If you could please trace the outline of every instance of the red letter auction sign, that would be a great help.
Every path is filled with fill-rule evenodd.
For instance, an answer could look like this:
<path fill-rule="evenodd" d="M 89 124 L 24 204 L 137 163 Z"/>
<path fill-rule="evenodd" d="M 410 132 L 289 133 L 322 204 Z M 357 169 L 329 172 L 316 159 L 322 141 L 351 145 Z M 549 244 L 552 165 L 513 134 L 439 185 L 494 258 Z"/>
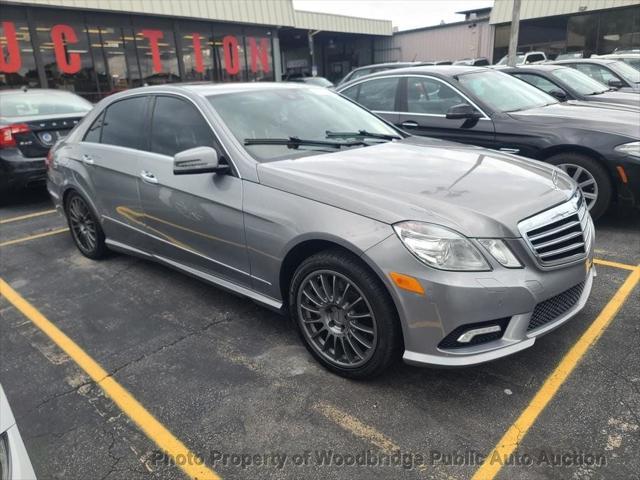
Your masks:
<path fill-rule="evenodd" d="M 5 56 L 4 45 L 0 44 L 0 72 L 5 73 L 18 73 L 21 67 L 21 60 L 20 51 L 16 35 L 15 25 L 13 22 L 5 21 L 2 24 L 3 31 L 7 46 L 7 53 Z"/>
<path fill-rule="evenodd" d="M 54 47 L 55 55 L 59 70 L 63 73 L 68 74 L 74 74 L 80 71 L 81 67 L 81 59 L 79 53 L 69 53 L 67 59 L 67 52 L 65 49 L 65 45 L 72 43 L 77 43 L 78 40 L 75 32 L 70 26 L 62 24 L 52 26 L 51 33 L 51 37 Z"/>
<path fill-rule="evenodd" d="M 146 29 L 141 31 L 142 35 L 146 37 L 149 41 L 151 51 L 152 55 L 153 66 L 153 70 L 156 74 L 162 72 L 162 66 L 158 44 L 158 40 L 163 38 L 163 33 L 159 30 L 154 30 Z"/>
<path fill-rule="evenodd" d="M 261 38 L 259 48 L 255 38 L 249 36 L 249 42 L 251 62 L 251 70 L 254 74 L 258 72 L 258 61 L 259 59 L 264 73 L 269 73 L 270 69 L 269 64 L 269 40 L 266 38 Z"/>
<path fill-rule="evenodd" d="M 201 39 L 199 33 L 192 33 L 193 45 L 194 54 L 195 68 L 196 72 L 200 73 L 204 72 L 203 60 L 201 46 Z"/>
<path fill-rule="evenodd" d="M 225 69 L 229 75 L 235 75 L 239 73 L 240 69 L 240 65 L 238 49 L 238 41 L 235 36 L 228 35 L 223 38 L 223 58 L 224 56 Z"/>

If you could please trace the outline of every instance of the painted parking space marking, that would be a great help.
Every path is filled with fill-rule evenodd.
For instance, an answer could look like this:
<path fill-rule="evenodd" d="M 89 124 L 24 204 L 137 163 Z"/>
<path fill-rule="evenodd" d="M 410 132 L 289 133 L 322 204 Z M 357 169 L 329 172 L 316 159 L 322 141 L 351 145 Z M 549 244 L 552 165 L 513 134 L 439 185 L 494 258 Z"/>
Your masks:
<path fill-rule="evenodd" d="M 173 459 L 190 458 L 200 458 L 195 455 L 147 410 L 123 387 L 78 345 L 59 329 L 26 300 L 22 297 L 0 277 L 0 295 L 6 299 L 44 333 L 74 361 L 105 393 L 149 438 L 157 444 L 160 449 Z M 221 477 L 198 460 L 191 462 L 175 461 L 189 478 L 195 480 L 217 480 Z"/>
<path fill-rule="evenodd" d="M 5 224 L 19 221 L 33 218 L 51 214 L 57 211 L 54 209 L 44 211 L 36 212 L 19 216 L 4 219 L 0 219 L 0 224 Z"/>
<path fill-rule="evenodd" d="M 600 265 L 612 267 L 626 270 L 633 271 L 637 268 L 636 266 L 632 265 L 625 264 L 613 261 L 610 261 L 602 259 L 594 259 L 594 263 Z"/>
<path fill-rule="evenodd" d="M 640 281 L 640 264 L 633 269 L 633 270 L 600 313 L 571 349 L 567 352 L 558 365 L 545 381 L 528 405 L 499 441 L 495 448 L 489 453 L 481 466 L 475 473 L 471 480 L 489 480 L 494 479 L 510 456 L 518 447 L 527 433 L 539 416 L 580 362 L 582 358 L 591 346 L 595 344 Z"/>
<path fill-rule="evenodd" d="M 58 229 L 52 230 L 28 236 L 6 241 L 0 243 L 0 247 L 4 247 L 21 243 L 41 238 L 55 235 L 66 232 L 70 229 L 66 227 Z"/>

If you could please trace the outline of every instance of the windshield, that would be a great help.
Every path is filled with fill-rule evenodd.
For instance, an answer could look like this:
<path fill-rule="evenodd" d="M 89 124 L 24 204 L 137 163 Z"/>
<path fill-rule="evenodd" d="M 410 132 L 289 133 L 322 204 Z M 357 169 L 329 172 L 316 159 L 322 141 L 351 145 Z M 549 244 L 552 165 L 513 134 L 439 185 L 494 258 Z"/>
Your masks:
<path fill-rule="evenodd" d="M 604 85 L 601 83 L 579 71 L 572 68 L 559 68 L 551 72 L 551 75 L 570 88 L 574 90 L 581 95 L 589 95 L 601 93 L 609 90 L 609 87 Z"/>
<path fill-rule="evenodd" d="M 516 55 L 516 64 L 522 64 L 524 61 L 524 55 L 520 54 L 518 55 Z M 508 60 L 508 56 L 505 56 L 496 64 L 501 65 L 506 65 Z"/>
<path fill-rule="evenodd" d="M 627 81 L 633 83 L 640 83 L 640 72 L 628 64 L 622 61 L 617 61 L 608 65 L 608 66 Z"/>
<path fill-rule="evenodd" d="M 385 123 L 364 109 L 328 89 L 318 87 L 308 88 L 291 86 L 264 90 L 246 91 L 209 96 L 208 100 L 222 118 L 237 140 L 244 145 L 245 139 L 266 138 L 288 138 L 293 137 L 312 140 L 327 140 L 327 131 L 346 132 L 357 132 L 362 129 L 372 133 L 398 136 L 397 132 Z M 301 156 L 318 154 L 318 150 L 302 149 L 293 150 L 284 145 L 245 145 L 244 148 L 257 160 L 261 162 Z M 372 143 L 383 141 L 378 139 L 366 139 Z"/>
<path fill-rule="evenodd" d="M 480 100 L 494 110 L 500 112 L 511 112 L 535 108 L 551 104 L 558 103 L 554 98 L 535 87 L 525 82 L 504 73 L 493 71 L 483 71 L 459 76 L 459 83 Z"/>
<path fill-rule="evenodd" d="M 6 94 L 0 95 L 0 116 L 7 118 L 11 118 L 44 115 L 71 114 L 76 113 L 83 114 L 91 110 L 92 104 L 77 95 L 65 92 L 54 92 L 52 91 L 35 93 L 31 91 L 29 92 L 17 92 L 14 94 Z"/>

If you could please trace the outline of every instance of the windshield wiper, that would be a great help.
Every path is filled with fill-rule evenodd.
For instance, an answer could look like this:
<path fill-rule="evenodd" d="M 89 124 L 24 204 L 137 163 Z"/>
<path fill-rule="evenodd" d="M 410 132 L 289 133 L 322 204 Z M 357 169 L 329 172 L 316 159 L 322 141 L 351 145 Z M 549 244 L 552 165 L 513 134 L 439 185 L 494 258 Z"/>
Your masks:
<path fill-rule="evenodd" d="M 336 132 L 327 130 L 326 133 L 327 138 L 369 138 L 387 140 L 393 140 L 403 138 L 398 135 L 369 132 L 362 129 L 354 132 Z"/>
<path fill-rule="evenodd" d="M 336 142 L 321 140 L 303 139 L 294 136 L 286 138 L 246 138 L 243 142 L 245 146 L 256 145 L 280 145 L 292 149 L 297 149 L 301 146 L 307 146 L 330 147 L 337 148 L 359 146 L 368 146 L 365 142 L 361 141 L 347 142 Z"/>

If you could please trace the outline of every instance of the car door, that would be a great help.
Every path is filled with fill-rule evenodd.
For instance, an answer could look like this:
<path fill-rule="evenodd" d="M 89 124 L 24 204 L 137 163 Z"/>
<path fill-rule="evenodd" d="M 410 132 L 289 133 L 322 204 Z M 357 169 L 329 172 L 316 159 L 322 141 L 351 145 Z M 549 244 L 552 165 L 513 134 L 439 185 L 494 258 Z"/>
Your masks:
<path fill-rule="evenodd" d="M 403 78 L 399 88 L 399 110 L 397 122 L 398 126 L 413 134 L 444 139 L 464 143 L 492 148 L 495 142 L 494 127 L 492 120 L 482 112 L 467 98 L 463 94 L 441 79 L 425 76 L 409 76 Z M 446 119 L 446 113 L 451 107 L 462 104 L 468 104 L 472 106 L 481 114 L 481 118 L 473 119 Z"/>
<path fill-rule="evenodd" d="M 183 97 L 167 95 L 156 95 L 151 105 L 150 150 L 140 162 L 139 177 L 139 188 L 142 211 L 138 219 L 152 242 L 154 254 L 168 261 L 244 285 L 250 285 L 249 262 L 246 249 L 242 205 L 242 180 L 233 173 L 224 174 L 206 173 L 179 175 L 173 174 L 173 157 L 176 153 L 196 147 L 207 146 L 213 147 L 223 159 L 224 153 L 210 125 L 192 101 Z"/>
<path fill-rule="evenodd" d="M 133 247 L 144 250 L 145 243 L 136 223 L 126 212 L 140 210 L 138 191 L 138 179 L 141 161 L 148 141 L 147 112 L 149 97 L 144 94 L 121 99 L 110 104 L 93 122 L 87 131 L 76 152 L 76 160 L 84 164 L 87 181 L 85 187 L 103 221 L 103 228 L 108 239 Z"/>
<path fill-rule="evenodd" d="M 398 120 L 397 107 L 397 101 L 398 87 L 400 83 L 400 77 L 388 76 L 390 77 L 382 77 L 364 81 L 342 91 L 340 93 L 348 97 L 392 123 L 396 124 Z"/>
<path fill-rule="evenodd" d="M 622 82 L 623 86 L 628 84 L 625 81 L 608 68 L 602 65 L 586 63 L 579 63 L 571 65 L 571 66 L 601 83 L 608 86 L 611 80 Z"/>

